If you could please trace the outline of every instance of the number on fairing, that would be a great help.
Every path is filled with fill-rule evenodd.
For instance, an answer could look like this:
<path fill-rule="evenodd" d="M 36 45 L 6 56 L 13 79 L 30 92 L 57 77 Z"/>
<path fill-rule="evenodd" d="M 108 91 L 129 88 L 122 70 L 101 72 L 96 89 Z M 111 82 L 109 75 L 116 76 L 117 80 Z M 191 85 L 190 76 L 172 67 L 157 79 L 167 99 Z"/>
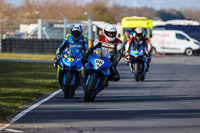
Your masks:
<path fill-rule="evenodd" d="M 96 68 L 98 69 L 98 68 L 104 64 L 104 61 L 100 59 L 95 59 Z"/>

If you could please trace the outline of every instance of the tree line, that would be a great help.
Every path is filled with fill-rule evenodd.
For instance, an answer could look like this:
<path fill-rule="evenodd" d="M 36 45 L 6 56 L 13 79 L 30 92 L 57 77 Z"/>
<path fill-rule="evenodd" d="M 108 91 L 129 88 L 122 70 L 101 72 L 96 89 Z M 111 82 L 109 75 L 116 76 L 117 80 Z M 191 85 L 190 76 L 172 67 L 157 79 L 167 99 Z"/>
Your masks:
<path fill-rule="evenodd" d="M 158 11 L 153 8 L 146 7 L 146 6 L 138 8 L 133 8 L 121 5 L 116 3 L 116 0 L 91 0 L 89 3 L 85 0 L 58 0 L 60 1 L 54 0 L 23 0 L 23 4 L 18 7 L 5 3 L 6 0 L 0 0 L 0 14 L 1 22 L 0 29 L 2 26 L 2 20 L 18 20 L 22 23 L 30 23 L 26 20 L 34 19 L 37 20 L 37 16 L 35 14 L 36 11 L 39 11 L 41 16 L 43 20 L 62 20 L 60 13 L 62 13 L 66 16 L 68 20 L 88 20 L 84 15 L 85 10 L 90 14 L 94 21 L 105 21 L 111 23 L 115 23 L 120 22 L 123 17 L 128 16 L 144 16 L 153 19 L 171 20 L 172 19 L 189 19 L 193 20 L 200 21 L 200 10 L 196 9 L 184 9 L 178 10 L 172 9 L 162 10 Z M 7 22 L 4 23 L 8 24 Z"/>

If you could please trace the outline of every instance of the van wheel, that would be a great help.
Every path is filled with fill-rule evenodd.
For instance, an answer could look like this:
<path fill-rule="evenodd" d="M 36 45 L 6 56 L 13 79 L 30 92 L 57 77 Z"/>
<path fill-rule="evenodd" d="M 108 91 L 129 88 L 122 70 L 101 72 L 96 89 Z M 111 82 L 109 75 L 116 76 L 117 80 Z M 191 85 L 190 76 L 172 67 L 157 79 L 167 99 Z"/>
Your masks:
<path fill-rule="evenodd" d="M 185 51 L 185 54 L 188 56 L 192 56 L 193 54 L 193 50 L 191 48 L 187 48 Z"/>
<path fill-rule="evenodd" d="M 151 53 L 152 55 L 156 55 L 156 50 L 153 46 Z"/>

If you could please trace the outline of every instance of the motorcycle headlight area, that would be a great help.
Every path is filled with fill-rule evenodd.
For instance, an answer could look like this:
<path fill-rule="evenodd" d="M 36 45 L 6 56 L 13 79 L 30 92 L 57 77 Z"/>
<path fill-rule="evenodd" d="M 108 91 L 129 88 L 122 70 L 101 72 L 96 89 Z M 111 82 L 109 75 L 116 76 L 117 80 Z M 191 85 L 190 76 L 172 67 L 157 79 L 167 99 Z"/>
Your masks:
<path fill-rule="evenodd" d="M 64 66 L 64 68 L 71 69 L 76 69 L 78 65 L 72 67 L 66 66 Z"/>

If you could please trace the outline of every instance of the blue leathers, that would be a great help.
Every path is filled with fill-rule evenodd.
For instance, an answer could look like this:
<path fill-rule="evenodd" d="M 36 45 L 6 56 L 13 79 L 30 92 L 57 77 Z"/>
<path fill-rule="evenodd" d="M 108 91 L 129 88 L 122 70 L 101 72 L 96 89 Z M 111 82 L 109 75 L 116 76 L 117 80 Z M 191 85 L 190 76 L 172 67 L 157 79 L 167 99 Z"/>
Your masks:
<path fill-rule="evenodd" d="M 88 40 L 87 36 L 82 34 L 80 38 L 77 40 L 74 39 L 71 34 L 67 34 L 62 43 L 57 50 L 56 55 L 60 55 L 60 52 L 65 48 L 70 46 L 75 47 L 79 50 L 81 51 L 79 52 L 85 52 L 88 48 Z"/>

